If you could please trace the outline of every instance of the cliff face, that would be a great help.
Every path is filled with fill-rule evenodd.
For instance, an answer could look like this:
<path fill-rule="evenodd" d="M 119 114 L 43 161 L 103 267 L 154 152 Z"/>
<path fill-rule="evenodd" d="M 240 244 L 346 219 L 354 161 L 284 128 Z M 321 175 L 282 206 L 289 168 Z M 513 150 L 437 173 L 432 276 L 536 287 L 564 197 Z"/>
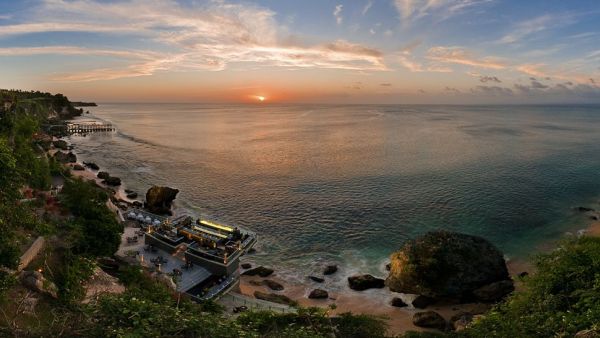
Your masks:
<path fill-rule="evenodd" d="M 443 231 L 429 232 L 423 236 L 407 242 L 400 250 L 391 255 L 390 274 L 386 281 L 391 291 L 423 295 L 431 297 L 468 297 L 478 288 L 492 283 L 509 279 L 507 268 L 502 253 L 488 241 L 480 237 Z"/>

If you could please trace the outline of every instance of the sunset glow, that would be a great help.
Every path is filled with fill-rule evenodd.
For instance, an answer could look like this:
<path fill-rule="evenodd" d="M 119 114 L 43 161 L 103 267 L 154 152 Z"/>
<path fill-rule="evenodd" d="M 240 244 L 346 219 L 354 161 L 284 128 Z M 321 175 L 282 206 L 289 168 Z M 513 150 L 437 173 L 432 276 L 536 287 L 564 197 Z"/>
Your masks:
<path fill-rule="evenodd" d="M 36 89 L 68 93 L 74 98 L 107 101 L 233 102 L 237 103 L 280 102 L 365 103 L 492 103 L 496 102 L 531 103 L 558 101 L 600 102 L 599 33 L 600 13 L 590 3 L 578 2 L 460 0 L 415 1 L 411 0 L 312 1 L 232 0 L 218 1 L 160 0 L 149 2 L 137 0 L 108 1 L 96 0 L 35 0 L 26 2 L 0 1 L 0 87 Z M 267 96 L 255 92 L 266 88 L 274 90 Z"/>

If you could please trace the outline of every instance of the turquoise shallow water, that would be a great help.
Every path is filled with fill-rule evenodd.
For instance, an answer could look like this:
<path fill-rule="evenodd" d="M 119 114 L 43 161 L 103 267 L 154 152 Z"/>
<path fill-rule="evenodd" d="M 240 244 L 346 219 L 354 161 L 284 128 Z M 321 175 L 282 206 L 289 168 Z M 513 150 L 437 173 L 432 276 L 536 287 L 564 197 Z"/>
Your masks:
<path fill-rule="evenodd" d="M 335 261 L 349 271 L 357 270 L 381 274 L 384 259 L 407 239 L 430 230 L 440 228 L 480 235 L 492 241 L 512 257 L 525 256 L 539 249 L 540 245 L 584 226 L 587 219 L 571 210 L 578 205 L 598 206 L 600 187 L 600 106 L 321 106 L 315 105 L 245 106 L 175 104 L 105 104 L 92 110 L 92 117 L 110 121 L 118 126 L 118 133 L 72 137 L 78 153 L 84 160 L 92 160 L 124 180 L 128 186 L 142 192 L 153 184 L 163 184 L 179 188 L 178 207 L 251 228 L 260 234 L 260 254 L 251 259 L 273 265 L 293 277 L 316 271 L 321 263 Z"/>

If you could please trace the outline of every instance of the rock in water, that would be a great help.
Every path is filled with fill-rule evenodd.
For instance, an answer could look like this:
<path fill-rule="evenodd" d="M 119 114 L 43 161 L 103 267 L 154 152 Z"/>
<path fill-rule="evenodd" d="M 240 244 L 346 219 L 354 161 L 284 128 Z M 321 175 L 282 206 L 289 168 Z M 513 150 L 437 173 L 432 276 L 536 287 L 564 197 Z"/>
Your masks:
<path fill-rule="evenodd" d="M 324 270 L 323 274 L 326 275 L 330 275 L 336 273 L 338 269 L 337 265 L 328 265 Z"/>
<path fill-rule="evenodd" d="M 101 171 L 97 173 L 97 177 L 104 180 L 109 178 L 110 177 L 109 173 L 104 171 Z"/>
<path fill-rule="evenodd" d="M 509 276 L 505 261 L 501 252 L 488 241 L 480 237 L 444 231 L 436 231 L 407 242 L 400 250 L 391 255 L 391 267 L 390 274 L 386 281 L 391 291 L 397 292 L 417 294 L 435 298 L 440 297 L 470 297 L 473 291 L 483 286 L 499 281 L 507 280 Z"/>
<path fill-rule="evenodd" d="M 391 302 L 391 305 L 395 307 L 406 307 L 408 306 L 402 299 L 398 297 L 394 297 Z"/>
<path fill-rule="evenodd" d="M 117 177 L 112 177 L 112 176 L 105 179 L 104 179 L 103 183 L 110 186 L 117 186 L 121 185 L 121 179 Z"/>
<path fill-rule="evenodd" d="M 244 269 L 249 269 L 253 266 L 249 263 L 242 263 L 240 266 Z"/>
<path fill-rule="evenodd" d="M 53 141 L 52 143 L 54 147 L 63 150 L 67 150 L 68 148 L 68 144 L 66 141 L 62 140 L 55 140 L 57 141 Z"/>
<path fill-rule="evenodd" d="M 127 198 L 132 199 L 136 199 L 138 196 L 139 195 L 135 192 L 129 192 L 131 193 L 127 193 L 126 196 Z"/>
<path fill-rule="evenodd" d="M 350 288 L 357 291 L 361 291 L 372 288 L 383 288 L 385 285 L 385 280 L 378 278 L 368 274 L 363 275 L 359 275 L 348 277 L 348 282 Z"/>
<path fill-rule="evenodd" d="M 82 171 L 86 169 L 82 166 L 83 165 L 78 164 L 76 164 L 73 166 L 73 170 L 78 171 Z"/>
<path fill-rule="evenodd" d="M 420 327 L 428 328 L 432 328 L 440 330 L 445 330 L 446 326 L 446 321 L 441 315 L 436 312 L 432 311 L 426 311 L 424 312 L 419 312 L 414 314 L 413 319 L 413 324 Z"/>
<path fill-rule="evenodd" d="M 179 191 L 180 190 L 167 187 L 153 186 L 147 191 L 146 195 L 146 199 L 145 206 L 150 212 L 158 214 L 171 214 L 171 208 L 172 202 L 176 197 Z"/>
<path fill-rule="evenodd" d="M 308 296 L 308 298 L 313 299 L 327 299 L 329 296 L 327 291 L 320 289 L 314 289 Z"/>
<path fill-rule="evenodd" d="M 83 162 L 83 164 L 93 170 L 98 170 L 100 169 L 98 165 L 92 162 Z"/>
<path fill-rule="evenodd" d="M 309 280 L 310 279 L 315 282 L 319 283 L 323 283 L 324 281 L 324 279 L 316 276 L 309 276 Z"/>

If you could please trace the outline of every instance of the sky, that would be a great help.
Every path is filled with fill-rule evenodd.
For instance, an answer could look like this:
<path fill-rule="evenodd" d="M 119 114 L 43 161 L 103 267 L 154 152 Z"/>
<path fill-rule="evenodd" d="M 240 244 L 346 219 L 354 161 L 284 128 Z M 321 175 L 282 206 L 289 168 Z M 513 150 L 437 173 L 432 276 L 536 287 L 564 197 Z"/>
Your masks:
<path fill-rule="evenodd" d="M 73 99 L 103 102 L 318 103 L 379 103 L 383 104 L 446 103 L 458 104 L 537 103 L 600 103 L 600 0 L 304 0 L 300 1 L 268 0 L 243 1 L 219 0 L 0 0 L 0 87 L 60 92 Z"/>

